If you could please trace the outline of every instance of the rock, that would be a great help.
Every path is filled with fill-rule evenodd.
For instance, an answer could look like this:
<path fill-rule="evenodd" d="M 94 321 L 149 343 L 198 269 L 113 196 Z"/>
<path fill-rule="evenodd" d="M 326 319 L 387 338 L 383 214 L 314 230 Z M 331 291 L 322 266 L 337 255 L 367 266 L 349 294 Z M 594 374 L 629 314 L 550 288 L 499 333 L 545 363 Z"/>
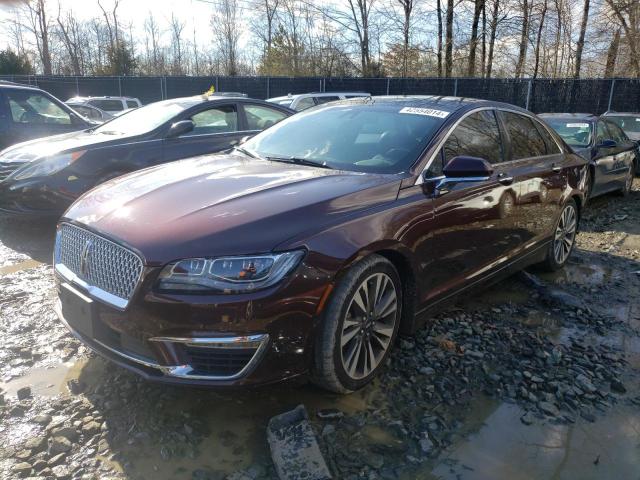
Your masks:
<path fill-rule="evenodd" d="M 610 387 L 612 391 L 617 393 L 624 394 L 628 391 L 627 390 L 623 383 L 620 380 L 616 379 L 612 379 L 610 383 Z"/>
<path fill-rule="evenodd" d="M 67 382 L 67 386 L 69 390 L 72 394 L 77 395 L 81 393 L 85 390 L 86 386 L 84 383 L 77 379 L 72 379 Z"/>
<path fill-rule="evenodd" d="M 9 411 L 9 415 L 13 417 L 20 417 L 24 416 L 25 411 L 21 406 L 15 405 Z"/>
<path fill-rule="evenodd" d="M 32 468 L 31 464 L 30 464 L 26 462 L 22 462 L 16 464 L 11 467 L 11 471 L 16 475 L 21 477 L 25 477 L 31 474 Z"/>
<path fill-rule="evenodd" d="M 435 374 L 436 373 L 434 369 L 430 367 L 422 367 L 418 370 L 421 374 L 430 376 Z"/>
<path fill-rule="evenodd" d="M 68 468 L 64 465 L 58 465 L 52 468 L 52 470 L 53 476 L 58 480 L 66 480 L 70 478 L 71 474 Z"/>
<path fill-rule="evenodd" d="M 73 443 L 77 441 L 79 436 L 77 430 L 73 427 L 66 427 L 64 426 L 62 427 L 53 428 L 51 432 L 53 436 L 57 436 L 66 438 L 68 440 Z"/>
<path fill-rule="evenodd" d="M 585 375 L 581 374 L 579 374 L 576 378 L 576 382 L 582 390 L 583 390 L 590 393 L 594 393 L 598 390 Z"/>
<path fill-rule="evenodd" d="M 61 453 L 56 455 L 55 455 L 48 460 L 47 465 L 50 467 L 52 467 L 63 463 L 67 455 L 66 453 Z"/>
<path fill-rule="evenodd" d="M 17 396 L 18 400 L 23 400 L 29 398 L 32 394 L 31 389 L 28 385 L 17 390 Z"/>
<path fill-rule="evenodd" d="M 530 425 L 535 422 L 535 418 L 532 412 L 528 410 L 525 414 L 520 417 L 521 422 L 526 425 Z"/>
<path fill-rule="evenodd" d="M 44 414 L 38 414 L 31 420 L 39 425 L 46 426 L 51 422 L 52 418 L 50 415 Z"/>
<path fill-rule="evenodd" d="M 49 453 L 52 455 L 56 455 L 60 453 L 64 453 L 69 452 L 72 448 L 72 444 L 66 437 L 62 436 L 57 436 L 52 438 L 49 447 Z"/>
<path fill-rule="evenodd" d="M 420 448 L 423 454 L 428 455 L 433 449 L 434 445 L 427 432 L 425 432 L 422 437 L 419 441 Z"/>
<path fill-rule="evenodd" d="M 83 425 L 82 430 L 83 435 L 92 436 L 100 432 L 101 426 L 101 424 L 93 420 Z"/>
<path fill-rule="evenodd" d="M 336 420 L 340 419 L 344 417 L 344 413 L 337 409 L 323 409 L 318 411 L 317 412 L 317 417 L 322 420 Z"/>
<path fill-rule="evenodd" d="M 584 411 L 582 411 L 581 413 L 580 411 L 580 416 L 584 419 L 592 423 L 594 423 L 596 419 L 596 418 L 592 413 Z"/>
<path fill-rule="evenodd" d="M 538 404 L 539 408 L 545 413 L 551 416 L 557 417 L 560 413 L 558 408 L 553 404 L 549 402 L 543 401 Z"/>
<path fill-rule="evenodd" d="M 46 438 L 42 437 L 32 437 L 25 442 L 24 447 L 37 453 L 46 449 L 47 445 Z"/>

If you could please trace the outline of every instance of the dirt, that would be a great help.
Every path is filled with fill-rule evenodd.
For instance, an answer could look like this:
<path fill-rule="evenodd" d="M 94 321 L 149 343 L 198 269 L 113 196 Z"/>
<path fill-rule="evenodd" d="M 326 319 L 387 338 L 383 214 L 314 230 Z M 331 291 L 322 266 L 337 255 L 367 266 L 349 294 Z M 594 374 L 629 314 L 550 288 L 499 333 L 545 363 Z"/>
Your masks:
<path fill-rule="evenodd" d="M 640 460 L 640 188 L 638 179 L 630 198 L 607 196 L 594 200 L 585 212 L 574 255 L 565 269 L 552 275 L 530 270 L 542 287 L 519 274 L 435 316 L 432 327 L 399 341 L 383 374 L 370 386 L 349 396 L 332 395 L 309 385 L 284 385 L 248 391 L 220 392 L 203 389 L 170 387 L 149 383 L 95 356 L 70 336 L 54 315 L 51 255 L 55 226 L 49 223 L 0 219 L 0 478 L 141 479 L 244 479 L 277 478 L 267 443 L 267 425 L 271 417 L 304 404 L 331 472 L 338 479 L 430 479 L 637 478 Z"/>

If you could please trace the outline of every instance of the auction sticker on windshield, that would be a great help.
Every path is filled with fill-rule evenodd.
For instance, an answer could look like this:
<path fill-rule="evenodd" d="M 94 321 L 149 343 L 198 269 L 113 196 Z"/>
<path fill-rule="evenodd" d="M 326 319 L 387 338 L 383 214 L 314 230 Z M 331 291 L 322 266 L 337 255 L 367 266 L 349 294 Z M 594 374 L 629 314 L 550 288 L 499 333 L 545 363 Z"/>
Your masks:
<path fill-rule="evenodd" d="M 440 118 L 446 118 L 450 112 L 443 111 L 434 109 L 413 107 L 403 107 L 398 113 L 413 114 L 422 115 Z"/>
<path fill-rule="evenodd" d="M 566 126 L 568 128 L 588 128 L 590 124 L 586 123 L 567 123 Z"/>

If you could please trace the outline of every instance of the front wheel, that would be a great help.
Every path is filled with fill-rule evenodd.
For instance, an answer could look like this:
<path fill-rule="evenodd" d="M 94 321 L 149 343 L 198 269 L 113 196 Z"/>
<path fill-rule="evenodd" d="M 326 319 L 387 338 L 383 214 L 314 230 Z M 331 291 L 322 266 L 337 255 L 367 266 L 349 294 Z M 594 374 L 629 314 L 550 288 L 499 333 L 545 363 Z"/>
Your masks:
<path fill-rule="evenodd" d="M 561 213 L 555 228 L 554 235 L 547 251 L 546 257 L 542 265 L 547 271 L 555 271 L 563 267 L 569 258 L 574 247 L 577 232 L 578 218 L 577 204 L 572 198 L 565 205 Z"/>
<path fill-rule="evenodd" d="M 402 304 L 402 291 L 399 276 L 394 266 L 384 256 L 372 255 L 353 266 L 338 283 L 325 310 L 319 335 L 316 342 L 315 362 L 313 376 L 314 382 L 323 388 L 338 393 L 349 393 L 362 387 L 371 381 L 379 372 L 393 345 L 400 323 Z"/>

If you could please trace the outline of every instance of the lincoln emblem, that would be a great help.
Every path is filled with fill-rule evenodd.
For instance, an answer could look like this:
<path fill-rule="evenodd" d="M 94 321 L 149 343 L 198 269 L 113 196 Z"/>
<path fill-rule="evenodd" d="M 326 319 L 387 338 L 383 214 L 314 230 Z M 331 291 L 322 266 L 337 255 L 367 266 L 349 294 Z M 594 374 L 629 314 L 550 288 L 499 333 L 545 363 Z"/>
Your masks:
<path fill-rule="evenodd" d="M 88 263 L 91 247 L 92 249 L 93 243 L 91 240 L 87 240 L 84 246 L 81 254 L 80 267 L 80 272 L 84 278 L 86 277 L 88 270 Z"/>

